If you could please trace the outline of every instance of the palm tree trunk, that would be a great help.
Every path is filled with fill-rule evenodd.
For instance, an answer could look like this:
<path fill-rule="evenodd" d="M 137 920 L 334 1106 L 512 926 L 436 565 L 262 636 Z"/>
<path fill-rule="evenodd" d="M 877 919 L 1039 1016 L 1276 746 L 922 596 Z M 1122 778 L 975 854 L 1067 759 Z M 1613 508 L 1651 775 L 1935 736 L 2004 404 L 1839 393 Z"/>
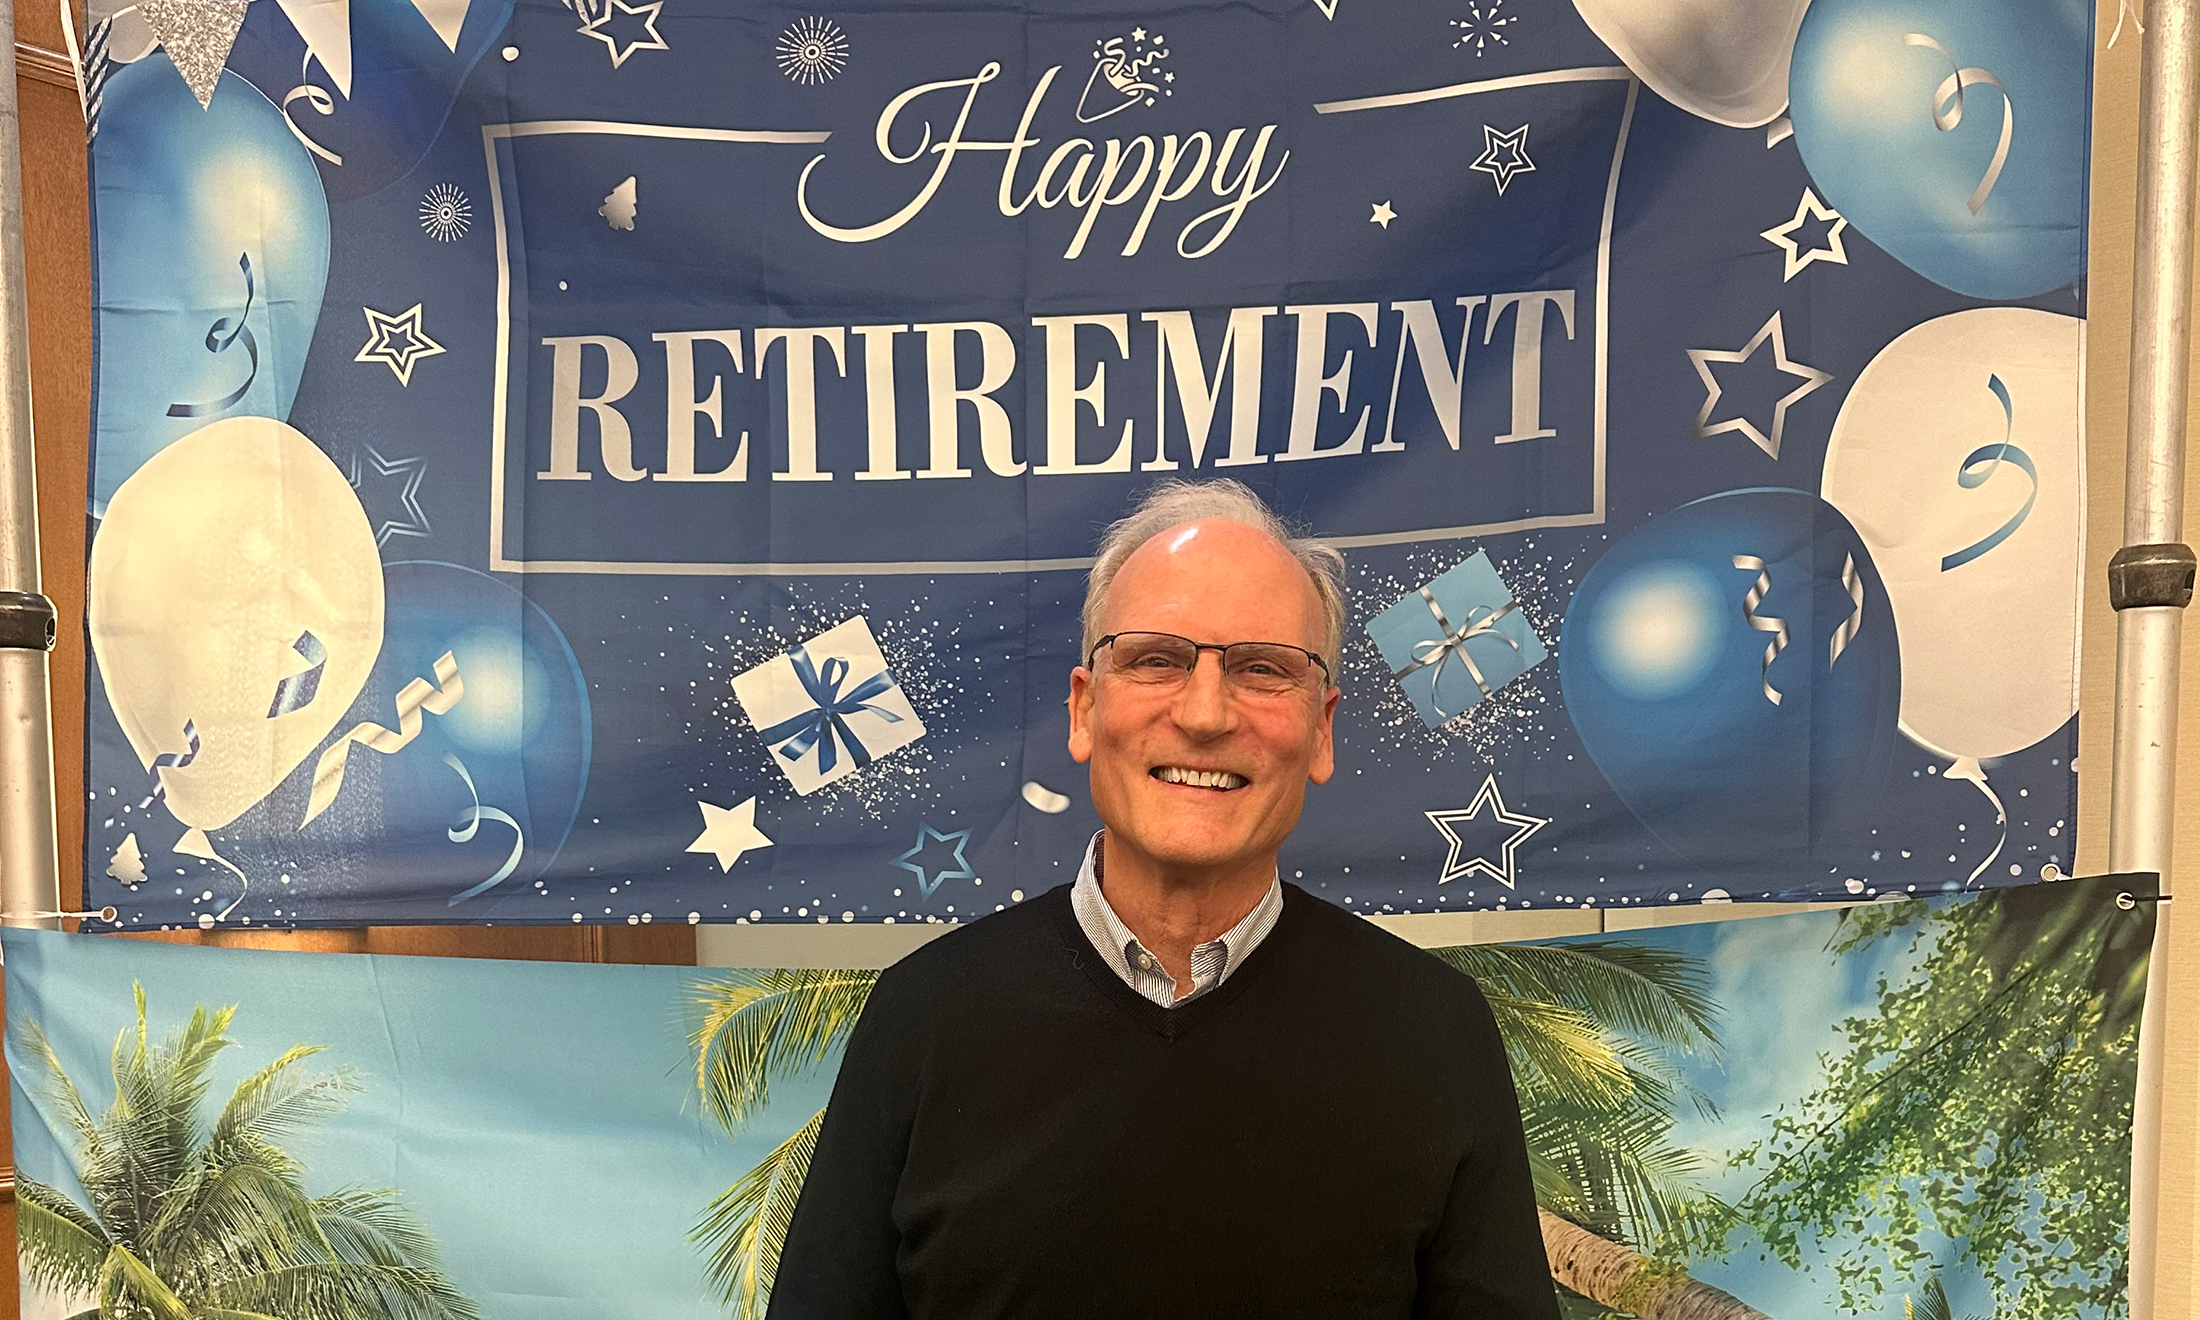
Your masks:
<path fill-rule="evenodd" d="M 1648 1320 L 1767 1320 L 1771 1318 L 1721 1290 L 1696 1281 L 1677 1268 L 1663 1267 L 1626 1247 L 1607 1240 L 1539 1207 L 1539 1216 L 1552 1278 L 1571 1290 L 1600 1304 Z"/>

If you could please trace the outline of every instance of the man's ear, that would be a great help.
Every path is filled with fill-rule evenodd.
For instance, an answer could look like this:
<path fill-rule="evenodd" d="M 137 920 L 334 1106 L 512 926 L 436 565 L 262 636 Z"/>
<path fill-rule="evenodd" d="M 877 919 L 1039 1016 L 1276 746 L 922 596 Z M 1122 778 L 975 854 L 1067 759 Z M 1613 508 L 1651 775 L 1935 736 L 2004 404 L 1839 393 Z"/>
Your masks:
<path fill-rule="evenodd" d="M 1334 769 L 1333 727 L 1335 710 L 1341 698 L 1341 690 L 1330 686 L 1323 695 L 1317 720 L 1316 745 L 1309 772 L 1309 779 L 1316 784 L 1326 783 L 1332 776 Z"/>
<path fill-rule="evenodd" d="M 1067 747 L 1073 760 L 1081 764 L 1090 762 L 1093 748 L 1091 725 L 1091 709 L 1094 698 L 1094 675 L 1082 665 L 1073 669 L 1070 679 L 1070 692 L 1067 702 L 1070 724 Z"/>

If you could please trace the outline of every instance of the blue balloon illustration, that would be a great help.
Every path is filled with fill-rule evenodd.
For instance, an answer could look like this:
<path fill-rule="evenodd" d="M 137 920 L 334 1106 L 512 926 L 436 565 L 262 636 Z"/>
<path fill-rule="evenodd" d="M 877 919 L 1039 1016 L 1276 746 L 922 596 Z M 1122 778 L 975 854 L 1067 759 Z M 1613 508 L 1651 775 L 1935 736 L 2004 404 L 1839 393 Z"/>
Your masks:
<path fill-rule="evenodd" d="M 441 133 L 470 74 L 508 25 L 516 0 L 436 0 L 350 0 L 332 12 L 324 6 L 301 32 L 296 18 L 315 12 L 312 6 L 296 4 L 254 6 L 231 54 L 229 67 L 278 100 L 312 148 L 331 199 L 345 201 L 375 192 L 412 171 Z"/>
<path fill-rule="evenodd" d="M 328 743 L 281 787 L 262 811 L 217 836 L 222 852 L 257 877 L 280 868 L 312 884 L 314 900 L 341 905 L 351 892 L 391 905 L 442 900 L 459 920 L 483 915 L 494 902 L 523 890 L 549 867 L 565 843 L 586 790 L 592 743 L 590 703 L 579 663 L 557 624 L 541 608 L 492 576 L 446 563 L 407 561 L 385 568 L 385 637 L 375 668 Z M 327 766 L 334 748 L 341 780 L 330 789 Z"/>
<path fill-rule="evenodd" d="M 2009 0 L 1991 5 L 1962 0 L 1814 0 L 1798 34 L 1790 75 L 1790 114 L 1802 159 L 1825 200 L 1873 242 L 1915 272 L 1957 293 L 1988 299 L 2018 299 L 2071 285 L 2083 274 L 2092 6 L 2071 0 Z"/>
<path fill-rule="evenodd" d="M 314 166 L 273 105 L 246 81 L 225 73 L 203 111 L 171 61 L 157 55 L 120 68 L 107 80 L 90 162 L 95 228 L 97 450 L 91 495 L 94 514 L 151 455 L 212 421 L 233 416 L 289 417 L 322 304 L 330 252 L 327 204 Z"/>
<path fill-rule="evenodd" d="M 1874 808 L 1899 737 L 1900 663 L 1892 609 L 1863 541 L 1839 512 L 1812 493 L 1754 488 L 1707 497 L 1653 518 L 1614 545 L 1584 577 L 1567 610 L 1559 652 L 1564 700 L 1585 746 L 1614 791 L 1654 834 L 1706 872 L 1762 879 L 1767 890 L 1818 879 Z"/>

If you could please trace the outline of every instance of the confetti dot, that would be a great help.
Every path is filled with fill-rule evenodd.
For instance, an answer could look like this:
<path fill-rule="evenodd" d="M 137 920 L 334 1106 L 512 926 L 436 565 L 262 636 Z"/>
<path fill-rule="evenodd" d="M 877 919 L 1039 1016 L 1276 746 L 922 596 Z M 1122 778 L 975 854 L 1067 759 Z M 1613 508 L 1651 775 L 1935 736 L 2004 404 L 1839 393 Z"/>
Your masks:
<path fill-rule="evenodd" d="M 501 56 L 504 61 L 509 63 L 517 60 L 520 55 L 519 47 L 507 45 L 502 49 Z"/>

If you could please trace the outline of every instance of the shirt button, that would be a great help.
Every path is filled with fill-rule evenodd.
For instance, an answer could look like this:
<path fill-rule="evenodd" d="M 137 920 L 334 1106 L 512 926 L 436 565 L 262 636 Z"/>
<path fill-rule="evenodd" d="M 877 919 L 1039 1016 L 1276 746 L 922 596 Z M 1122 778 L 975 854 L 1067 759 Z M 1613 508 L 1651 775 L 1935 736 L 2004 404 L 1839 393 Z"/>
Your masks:
<path fill-rule="evenodd" d="M 1138 958 L 1139 965 L 1142 969 L 1151 970 L 1154 965 L 1154 960 L 1149 954 L 1141 953 Z"/>

